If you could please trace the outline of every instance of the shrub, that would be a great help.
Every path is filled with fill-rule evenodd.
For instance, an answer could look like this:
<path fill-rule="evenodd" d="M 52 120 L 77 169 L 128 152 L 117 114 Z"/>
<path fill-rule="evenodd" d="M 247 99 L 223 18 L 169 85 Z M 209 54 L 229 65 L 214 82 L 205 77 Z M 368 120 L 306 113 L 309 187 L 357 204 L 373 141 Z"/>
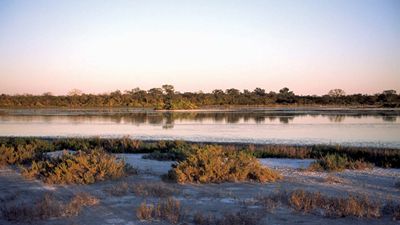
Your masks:
<path fill-rule="evenodd" d="M 278 173 L 268 168 L 262 166 L 254 156 L 242 152 L 234 151 L 224 151 L 221 147 L 215 146 L 206 146 L 195 151 L 184 160 L 172 166 L 174 167 L 169 172 L 168 177 L 179 183 L 211 183 L 246 181 L 269 182 L 275 181 L 281 177 Z"/>
<path fill-rule="evenodd" d="M 167 199 L 162 201 L 156 204 L 148 204 L 145 202 L 141 203 L 139 207 L 138 207 L 136 211 L 136 215 L 139 220 L 146 220 L 161 219 L 173 224 L 176 224 L 182 219 L 183 215 L 180 203 L 179 201 L 173 198 L 169 198 Z"/>
<path fill-rule="evenodd" d="M 30 144 L 24 145 L 7 146 L 3 143 L 0 147 L 0 167 L 8 165 L 11 165 L 24 163 L 38 157 L 39 153 L 37 150 L 36 146 Z"/>
<path fill-rule="evenodd" d="M 108 179 L 116 179 L 126 175 L 128 169 L 124 161 L 116 159 L 117 158 L 99 149 L 85 152 L 83 151 L 79 151 L 75 153 L 70 153 L 66 152 L 61 156 L 57 158 L 45 158 L 39 161 L 33 161 L 30 167 L 24 167 L 22 174 L 28 178 L 37 178 L 42 180 L 47 183 L 54 184 L 90 184 L 98 181 L 102 181 Z"/>
<path fill-rule="evenodd" d="M 312 163 L 308 169 L 311 171 L 342 171 L 346 169 L 358 170 L 369 169 L 373 167 L 373 165 L 369 163 L 367 163 L 361 160 L 358 160 L 354 161 L 345 156 L 342 156 L 338 154 L 330 154 L 325 156 L 313 163 Z"/>

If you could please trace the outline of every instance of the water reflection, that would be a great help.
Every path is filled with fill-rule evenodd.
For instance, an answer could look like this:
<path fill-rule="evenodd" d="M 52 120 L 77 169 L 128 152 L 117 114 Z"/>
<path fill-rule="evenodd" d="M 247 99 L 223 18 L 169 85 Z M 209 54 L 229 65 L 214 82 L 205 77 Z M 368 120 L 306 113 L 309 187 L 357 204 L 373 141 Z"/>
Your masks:
<path fill-rule="evenodd" d="M 170 112 L 148 111 L 83 111 L 60 111 L 56 110 L 50 111 L 5 111 L 0 110 L 0 136 L 90 136 L 113 137 L 129 136 L 140 139 L 180 139 L 194 141 L 208 141 L 264 143 L 299 144 L 329 144 L 336 143 L 356 145 L 385 146 L 400 148 L 400 128 L 399 111 L 382 111 L 378 112 L 362 111 L 295 111 L 262 110 L 244 111 L 214 111 Z"/>
<path fill-rule="evenodd" d="M 344 115 L 331 115 L 333 116 L 328 116 L 328 117 L 331 122 L 340 123 L 344 121 L 345 117 Z"/>
<path fill-rule="evenodd" d="M 309 124 L 332 123 L 383 123 L 396 123 L 398 115 L 393 115 L 391 111 L 389 115 L 382 113 L 358 112 L 332 112 L 298 111 L 270 111 L 266 110 L 262 111 L 220 111 L 212 112 L 208 111 L 200 112 L 155 112 L 155 111 L 106 113 L 102 112 L 98 114 L 90 113 L 50 113 L 46 114 L 42 113 L 33 113 L 29 114 L 19 113 L 0 113 L 0 122 L 33 123 L 37 122 L 42 123 L 67 123 L 71 124 L 94 123 L 131 124 L 140 126 L 145 124 L 160 126 L 165 129 L 170 129 L 174 128 L 175 124 L 190 124 L 194 123 L 205 124 L 264 124 L 268 123 L 273 124 Z"/>

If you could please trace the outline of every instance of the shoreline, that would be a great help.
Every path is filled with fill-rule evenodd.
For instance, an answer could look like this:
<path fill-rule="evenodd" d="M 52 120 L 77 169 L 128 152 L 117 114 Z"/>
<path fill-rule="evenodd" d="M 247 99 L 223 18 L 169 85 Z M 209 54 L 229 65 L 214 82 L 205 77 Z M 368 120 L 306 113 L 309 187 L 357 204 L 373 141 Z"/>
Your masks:
<path fill-rule="evenodd" d="M 182 111 L 219 111 L 247 109 L 254 109 L 277 110 L 295 110 L 299 109 L 304 110 L 319 110 L 317 109 L 325 110 L 323 109 L 332 110 L 350 110 L 354 109 L 365 110 L 400 110 L 400 107 L 385 107 L 377 105 L 233 105 L 221 106 L 211 105 L 209 106 L 205 106 L 199 107 L 195 109 L 173 109 L 169 110 L 165 109 L 156 109 L 144 107 L 118 107 L 120 106 L 112 107 L 59 107 L 55 106 L 43 107 L 28 107 L 24 106 L 16 107 L 12 107 L 0 106 L 0 110 L 58 110 L 105 110 L 124 110 L 149 111 L 165 111 L 169 112 Z"/>
<path fill-rule="evenodd" d="M 269 142 L 263 143 L 254 141 L 250 142 L 231 140 L 233 141 L 201 141 L 189 140 L 173 138 L 142 138 L 132 137 L 128 135 L 122 136 L 104 136 L 94 135 L 92 136 L 0 136 L 0 139 L 39 139 L 48 141 L 63 140 L 67 140 L 71 139 L 76 140 L 91 140 L 95 139 L 102 140 L 121 140 L 128 139 L 132 141 L 138 141 L 142 142 L 146 144 L 151 144 L 159 142 L 180 142 L 185 143 L 191 145 L 216 145 L 227 146 L 246 147 L 250 146 L 259 147 L 278 147 L 313 147 L 318 146 L 339 148 L 337 147 L 348 148 L 353 148 L 381 150 L 387 150 L 400 151 L 400 147 L 389 147 L 382 145 L 357 145 L 358 143 L 316 143 L 299 143 L 295 144 L 282 142 Z"/>
<path fill-rule="evenodd" d="M 220 108 L 218 107 L 212 108 L 186 109 L 172 110 L 158 110 L 147 108 L 113 107 L 103 108 L 105 107 L 81 108 L 62 108 L 58 107 L 38 108 L 8 108 L 0 107 L 0 115 L 11 115 L 15 116 L 22 115 L 41 115 L 45 116 L 58 115 L 74 116 L 75 115 L 114 115 L 123 114 L 146 113 L 227 113 L 231 112 L 236 113 L 256 112 L 275 113 L 313 113 L 330 114 L 332 113 L 343 114 L 364 113 L 370 115 L 385 113 L 389 113 L 395 115 L 400 115 L 400 108 L 374 107 L 354 107 L 348 106 L 344 107 L 330 106 L 284 106 L 262 106 L 258 107 L 246 106 L 239 106 L 235 107 Z"/>

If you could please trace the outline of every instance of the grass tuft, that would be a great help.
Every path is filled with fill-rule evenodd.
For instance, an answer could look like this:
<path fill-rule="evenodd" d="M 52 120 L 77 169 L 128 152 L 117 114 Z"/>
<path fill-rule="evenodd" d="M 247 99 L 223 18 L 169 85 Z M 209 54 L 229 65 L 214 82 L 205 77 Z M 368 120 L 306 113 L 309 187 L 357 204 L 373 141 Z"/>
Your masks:
<path fill-rule="evenodd" d="M 138 208 L 136 210 L 136 215 L 139 220 L 149 221 L 159 219 L 166 221 L 170 223 L 175 224 L 179 223 L 183 217 L 180 201 L 173 198 L 168 198 L 166 199 L 161 201 L 161 202 L 154 204 L 147 204 L 146 202 L 142 202 Z"/>

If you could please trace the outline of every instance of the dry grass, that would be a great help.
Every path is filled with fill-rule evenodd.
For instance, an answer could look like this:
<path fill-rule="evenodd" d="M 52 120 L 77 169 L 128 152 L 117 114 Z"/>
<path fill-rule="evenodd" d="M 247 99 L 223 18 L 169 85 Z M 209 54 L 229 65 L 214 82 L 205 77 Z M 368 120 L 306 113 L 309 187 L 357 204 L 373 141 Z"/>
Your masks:
<path fill-rule="evenodd" d="M 351 195 L 347 197 L 330 197 L 323 195 L 319 192 L 310 192 L 299 189 L 291 192 L 281 192 L 272 195 L 259 198 L 259 204 L 265 205 L 265 202 L 270 203 L 286 205 L 298 212 L 316 214 L 318 214 L 329 217 L 345 217 L 372 218 L 380 218 L 383 213 L 383 207 L 382 203 L 372 200 L 365 196 L 353 196 Z"/>
<path fill-rule="evenodd" d="M 83 207 L 96 205 L 99 203 L 99 199 L 87 193 L 83 192 L 76 194 L 69 203 L 64 206 L 64 212 L 65 214 L 70 216 L 74 215 L 78 215 L 82 208 Z"/>
<path fill-rule="evenodd" d="M 325 183 L 332 184 L 343 184 L 347 182 L 343 179 L 339 177 L 335 176 L 331 174 L 330 175 L 329 173 L 327 177 L 323 178 L 323 182 Z"/>
<path fill-rule="evenodd" d="M 148 204 L 145 202 L 141 203 L 139 207 L 136 210 L 136 215 L 139 220 L 144 220 L 146 221 L 159 219 L 164 220 L 170 223 L 175 224 L 179 223 L 183 217 L 180 201 L 173 198 L 168 198 L 166 199 L 161 201 L 161 202 L 154 204 Z"/>
<path fill-rule="evenodd" d="M 132 185 L 132 190 L 137 196 L 150 197 L 156 197 L 163 198 L 172 196 L 176 194 L 180 193 L 180 190 L 176 188 L 166 184 L 162 182 L 148 182 L 144 183 L 140 183 L 133 186 Z"/>
<path fill-rule="evenodd" d="M 244 152 L 232 151 L 224 151 L 221 147 L 209 145 L 199 149 L 188 155 L 186 159 L 173 166 L 173 169 L 169 171 L 168 177 L 179 183 L 211 183 L 230 182 L 245 181 L 268 182 L 273 182 L 281 178 L 281 175 L 270 169 L 261 165 L 259 161 L 253 156 Z"/>
<path fill-rule="evenodd" d="M 350 159 L 345 156 L 343 156 L 336 154 L 328 154 L 310 165 L 308 169 L 310 171 L 342 171 L 346 169 L 356 170 L 360 170 L 369 169 L 373 167 L 373 164 L 365 162 L 361 160 L 358 160 L 354 161 Z"/>
<path fill-rule="evenodd" d="M 69 202 L 65 203 L 57 199 L 54 195 L 50 194 L 45 194 L 43 197 L 32 203 L 23 202 L 15 203 L 6 203 L 1 205 L 0 209 L 2 217 L 3 218 L 9 221 L 30 222 L 36 220 L 40 220 L 59 217 L 65 217 L 74 216 L 78 215 L 81 211 L 83 207 L 87 206 L 91 206 L 95 205 L 99 203 L 98 199 L 86 193 L 77 193 Z"/>
<path fill-rule="evenodd" d="M 123 196 L 128 194 L 130 190 L 130 185 L 126 182 L 119 182 L 117 184 L 107 188 L 105 190 L 107 193 L 113 196 Z"/>
<path fill-rule="evenodd" d="M 256 198 L 256 203 L 261 204 L 266 211 L 268 212 L 272 212 L 277 208 L 280 203 L 281 196 L 280 198 L 280 196 L 276 194 L 277 195 L 264 196 L 260 196 Z"/>
<path fill-rule="evenodd" d="M 174 187 L 173 184 L 167 184 L 163 182 L 148 182 L 129 184 L 126 182 L 121 182 L 117 184 L 109 187 L 104 190 L 108 193 L 113 196 L 123 196 L 133 192 L 136 196 L 147 197 L 167 198 L 179 193 L 181 193 L 179 189 Z"/>
<path fill-rule="evenodd" d="M 22 174 L 27 178 L 35 178 L 40 179 L 47 183 L 54 184 L 90 184 L 99 181 L 121 178 L 131 171 L 126 165 L 124 161 L 116 159 L 117 158 L 99 149 L 88 151 L 87 152 L 81 151 L 74 153 L 65 152 L 60 158 L 45 158 L 39 161 L 33 161 L 30 167 L 23 167 L 23 171 Z"/>

